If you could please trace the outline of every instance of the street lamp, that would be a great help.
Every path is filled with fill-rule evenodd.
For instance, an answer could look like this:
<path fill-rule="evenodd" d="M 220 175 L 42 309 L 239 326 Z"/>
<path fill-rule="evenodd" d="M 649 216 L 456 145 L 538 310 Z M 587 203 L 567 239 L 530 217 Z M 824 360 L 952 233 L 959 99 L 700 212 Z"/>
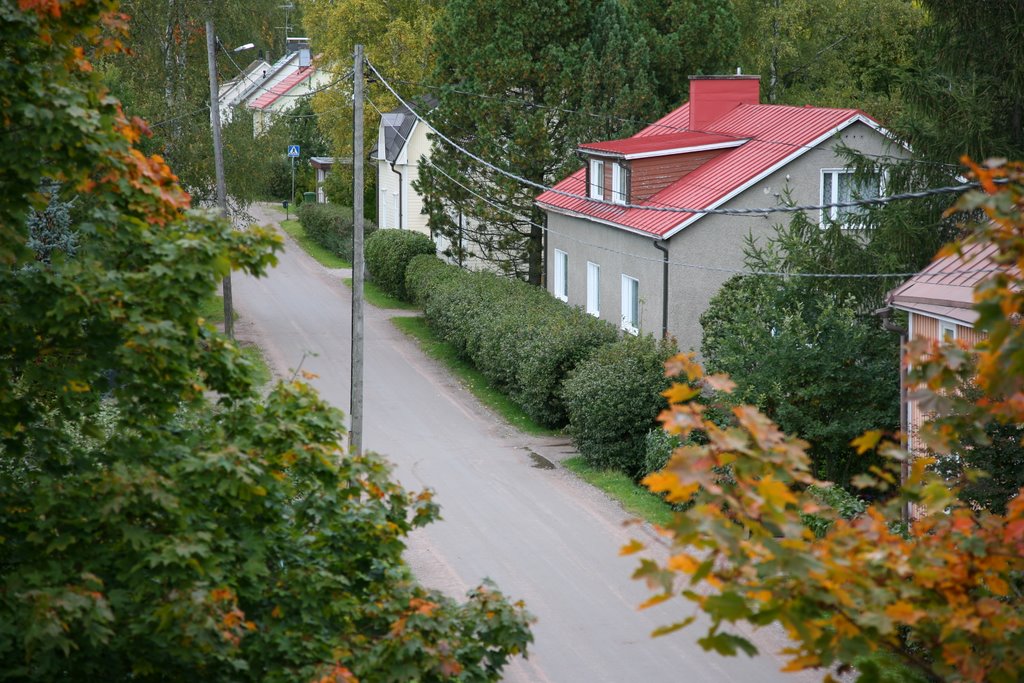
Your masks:
<path fill-rule="evenodd" d="M 218 41 L 215 36 L 212 18 L 208 18 L 205 23 L 211 102 L 211 122 L 213 134 L 217 200 L 223 219 L 228 218 L 224 172 L 219 105 L 219 90 L 217 81 L 215 53 Z M 225 320 L 224 325 L 225 334 L 233 340 L 233 308 L 230 269 L 223 279 L 223 296 Z M 255 47 L 253 43 L 247 43 L 231 51 L 236 52 Z"/>

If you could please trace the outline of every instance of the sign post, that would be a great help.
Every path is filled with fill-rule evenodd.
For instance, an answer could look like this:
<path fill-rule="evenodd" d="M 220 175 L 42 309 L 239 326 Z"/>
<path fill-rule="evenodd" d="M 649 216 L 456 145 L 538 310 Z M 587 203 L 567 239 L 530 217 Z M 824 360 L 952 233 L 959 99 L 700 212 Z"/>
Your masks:
<path fill-rule="evenodd" d="M 295 160 L 300 154 L 300 145 L 288 145 L 287 150 L 287 155 L 291 160 L 291 204 L 294 205 L 295 197 Z"/>

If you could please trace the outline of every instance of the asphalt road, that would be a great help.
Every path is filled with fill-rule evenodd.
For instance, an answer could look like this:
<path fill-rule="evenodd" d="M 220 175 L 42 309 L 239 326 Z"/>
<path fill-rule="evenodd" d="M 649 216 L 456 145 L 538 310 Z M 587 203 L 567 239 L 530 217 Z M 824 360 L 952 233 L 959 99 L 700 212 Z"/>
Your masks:
<path fill-rule="evenodd" d="M 703 632 L 698 624 L 666 637 L 651 639 L 650 631 L 692 613 L 692 606 L 681 599 L 641 612 L 635 607 L 651 594 L 630 576 L 637 563 L 636 557 L 619 557 L 616 550 L 633 537 L 654 538 L 646 525 L 622 526 L 630 517 L 614 502 L 555 464 L 568 450 L 564 440 L 528 437 L 502 423 L 390 322 L 393 313 L 366 306 L 364 445 L 394 462 L 398 479 L 409 489 L 433 488 L 444 519 L 414 534 L 406 556 L 419 580 L 459 598 L 487 576 L 508 596 L 523 599 L 537 620 L 528 659 L 518 658 L 506 671 L 505 681 L 565 683 L 607 681 L 667 682 L 818 681 L 823 676 L 778 673 L 783 661 L 772 655 L 786 644 L 778 632 L 762 630 L 752 635 L 763 655 L 726 658 L 702 650 L 695 641 Z M 350 291 L 341 281 L 343 273 L 324 269 L 289 239 L 278 266 L 262 279 L 235 275 L 233 282 L 238 337 L 258 342 L 276 373 L 287 378 L 298 366 L 319 376 L 312 382 L 329 401 L 347 412 L 349 400 Z M 268 223 L 278 220 L 277 211 L 255 207 L 257 220 Z"/>

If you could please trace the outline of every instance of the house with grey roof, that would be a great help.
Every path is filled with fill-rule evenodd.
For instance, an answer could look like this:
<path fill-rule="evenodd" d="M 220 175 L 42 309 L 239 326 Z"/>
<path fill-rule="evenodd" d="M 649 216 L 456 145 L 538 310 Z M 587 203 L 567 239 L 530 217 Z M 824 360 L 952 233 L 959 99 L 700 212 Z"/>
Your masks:
<path fill-rule="evenodd" d="M 403 104 L 381 115 L 378 131 L 378 143 L 370 152 L 370 159 L 376 162 L 378 201 L 378 225 L 383 228 L 396 228 L 416 231 L 429 235 L 428 219 L 423 210 L 423 199 L 412 185 L 418 178 L 420 160 L 430 156 L 429 126 L 419 119 Z M 437 105 L 436 99 L 424 96 L 413 105 L 419 110 L 427 111 Z"/>

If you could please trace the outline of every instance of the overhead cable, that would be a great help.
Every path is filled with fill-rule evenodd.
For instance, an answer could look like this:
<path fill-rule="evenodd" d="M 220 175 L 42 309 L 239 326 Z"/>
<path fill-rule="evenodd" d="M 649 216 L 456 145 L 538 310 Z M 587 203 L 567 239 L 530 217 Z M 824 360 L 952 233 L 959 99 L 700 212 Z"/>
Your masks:
<path fill-rule="evenodd" d="M 780 271 L 733 269 L 679 261 L 668 259 L 668 265 L 683 268 L 723 273 L 732 275 L 795 278 L 836 279 L 883 279 L 906 278 L 918 274 L 914 272 L 872 273 L 812 273 Z M 422 156 L 421 162 L 432 168 L 456 185 L 493 208 L 506 214 L 519 221 L 548 233 L 562 237 L 583 245 L 619 255 L 659 264 L 666 262 L 663 258 L 632 253 L 593 243 L 536 223 L 521 214 L 499 204 L 456 179 L 434 163 L 428 156 Z M 999 272 L 1000 268 L 977 270 L 957 270 L 929 273 L 929 275 L 958 275 L 975 274 L 981 272 Z M 382 114 L 381 110 L 367 97 L 367 101 L 378 114 Z M 404 142 L 408 142 L 408 138 L 397 132 Z"/>
<path fill-rule="evenodd" d="M 624 208 L 652 212 L 698 215 L 747 215 L 777 213 L 793 213 L 834 208 L 850 208 L 879 205 L 949 194 L 958 194 L 978 187 L 978 183 L 964 183 L 953 186 L 930 188 L 922 191 L 901 193 L 886 197 L 858 199 L 849 201 L 802 205 L 779 205 L 771 207 L 747 208 L 715 208 L 656 206 L 621 203 L 576 194 L 545 185 L 524 177 L 494 164 L 473 153 L 440 131 L 421 115 L 392 87 L 368 59 L 367 64 L 380 81 L 415 118 L 429 127 L 434 135 L 459 152 L 488 168 L 515 181 L 541 191 L 605 207 L 607 211 L 604 216 L 620 213 Z"/>

